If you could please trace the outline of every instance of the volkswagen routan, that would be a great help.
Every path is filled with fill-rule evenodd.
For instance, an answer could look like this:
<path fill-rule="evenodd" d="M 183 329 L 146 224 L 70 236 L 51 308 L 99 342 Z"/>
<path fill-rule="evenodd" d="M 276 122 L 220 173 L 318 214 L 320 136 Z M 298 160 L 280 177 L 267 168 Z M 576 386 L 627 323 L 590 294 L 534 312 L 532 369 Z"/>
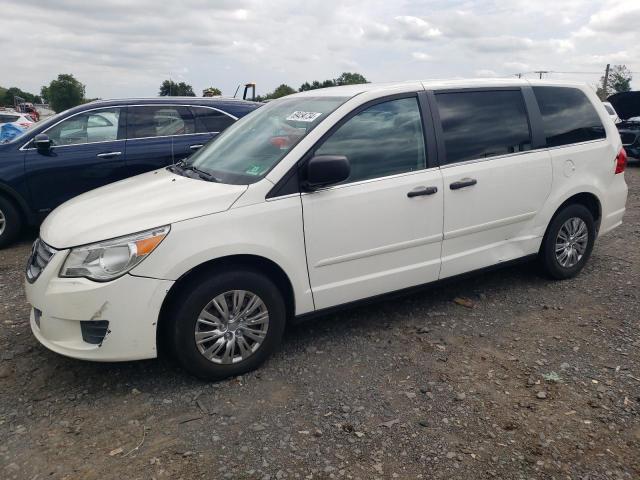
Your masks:
<path fill-rule="evenodd" d="M 624 177 L 626 158 L 617 129 L 591 88 L 583 84 L 515 80 L 373 83 L 315 90 L 276 99 L 239 120 L 203 148 L 181 162 L 88 192 L 56 208 L 43 223 L 26 268 L 26 295 L 32 307 L 30 323 L 34 335 L 47 349 L 83 360 L 118 361 L 153 358 L 165 344 L 186 370 L 208 380 L 241 374 L 259 366 L 278 346 L 287 323 L 341 306 L 535 256 L 551 279 L 566 279 L 577 275 L 588 260 L 597 238 L 621 224 L 628 192 Z"/>

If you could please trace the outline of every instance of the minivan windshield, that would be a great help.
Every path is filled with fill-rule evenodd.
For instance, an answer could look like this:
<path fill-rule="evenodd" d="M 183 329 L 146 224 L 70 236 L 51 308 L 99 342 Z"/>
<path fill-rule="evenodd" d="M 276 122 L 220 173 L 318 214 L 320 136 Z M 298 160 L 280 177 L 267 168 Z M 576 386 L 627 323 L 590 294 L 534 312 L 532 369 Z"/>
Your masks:
<path fill-rule="evenodd" d="M 310 97 L 301 97 L 284 98 L 271 102 L 249 114 L 228 128 L 213 141 L 190 157 L 185 163 L 187 167 L 201 172 L 222 183 L 237 184 L 248 184 L 256 182 L 270 171 L 288 152 L 329 114 L 346 101 L 350 97 L 338 97 L 326 96 Z"/>

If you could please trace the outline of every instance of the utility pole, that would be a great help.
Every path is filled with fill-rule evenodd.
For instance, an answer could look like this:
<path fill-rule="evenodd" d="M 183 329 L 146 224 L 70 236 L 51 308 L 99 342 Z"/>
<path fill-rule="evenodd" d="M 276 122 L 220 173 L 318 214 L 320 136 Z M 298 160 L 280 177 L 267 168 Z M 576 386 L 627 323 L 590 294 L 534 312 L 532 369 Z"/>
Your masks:
<path fill-rule="evenodd" d="M 605 74 L 603 80 L 603 91 L 605 96 L 607 95 L 608 79 L 610 67 L 610 63 L 606 65 Z"/>
<path fill-rule="evenodd" d="M 541 71 L 534 71 L 534 73 L 538 73 L 539 75 L 539 79 L 542 79 L 543 74 L 545 74 L 549 73 L 549 71 L 545 71 L 539 70 Z"/>

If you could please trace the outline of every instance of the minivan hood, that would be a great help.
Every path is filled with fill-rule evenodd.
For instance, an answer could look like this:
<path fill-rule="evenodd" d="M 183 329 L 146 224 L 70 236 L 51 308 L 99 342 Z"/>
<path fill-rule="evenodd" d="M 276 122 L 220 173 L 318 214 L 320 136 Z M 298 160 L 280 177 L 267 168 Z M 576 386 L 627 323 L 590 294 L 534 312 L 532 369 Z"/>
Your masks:
<path fill-rule="evenodd" d="M 47 217 L 41 227 L 40 233 L 43 241 L 56 249 L 62 249 L 96 242 L 134 233 L 188 219 L 220 212 L 227 210 L 247 189 L 247 185 L 230 185 L 183 177 L 162 169 L 117 182 L 81 195 L 59 206 Z"/>
<path fill-rule="evenodd" d="M 611 103 L 619 117 L 624 120 L 634 117 L 640 116 L 640 91 L 631 91 L 629 92 L 622 92 L 614 94 L 607 98 L 607 101 Z"/>

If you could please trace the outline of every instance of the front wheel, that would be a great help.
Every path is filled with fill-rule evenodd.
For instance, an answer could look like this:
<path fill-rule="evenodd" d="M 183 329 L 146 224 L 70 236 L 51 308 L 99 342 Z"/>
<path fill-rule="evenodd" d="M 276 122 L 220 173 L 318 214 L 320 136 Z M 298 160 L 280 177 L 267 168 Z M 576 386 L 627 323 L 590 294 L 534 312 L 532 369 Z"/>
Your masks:
<path fill-rule="evenodd" d="M 573 204 L 566 207 L 556 215 L 549 226 L 545 235 L 540 253 L 541 263 L 546 273 L 556 279 L 567 279 L 576 276 L 583 268 L 591 254 L 596 236 L 595 222 L 591 213 L 587 208 L 579 204 Z"/>
<path fill-rule="evenodd" d="M 269 278 L 250 270 L 218 272 L 213 277 L 202 277 L 185 288 L 175 302 L 169 318 L 172 323 L 170 332 L 174 355 L 185 370 L 198 377 L 208 380 L 216 380 L 245 373 L 258 367 L 276 350 L 280 343 L 286 322 L 286 310 L 284 301 L 278 288 Z"/>
<path fill-rule="evenodd" d="M 15 240 L 20 232 L 22 227 L 22 223 L 20 214 L 13 204 L 4 197 L 0 196 L 0 248 L 3 248 L 7 246 Z"/>

